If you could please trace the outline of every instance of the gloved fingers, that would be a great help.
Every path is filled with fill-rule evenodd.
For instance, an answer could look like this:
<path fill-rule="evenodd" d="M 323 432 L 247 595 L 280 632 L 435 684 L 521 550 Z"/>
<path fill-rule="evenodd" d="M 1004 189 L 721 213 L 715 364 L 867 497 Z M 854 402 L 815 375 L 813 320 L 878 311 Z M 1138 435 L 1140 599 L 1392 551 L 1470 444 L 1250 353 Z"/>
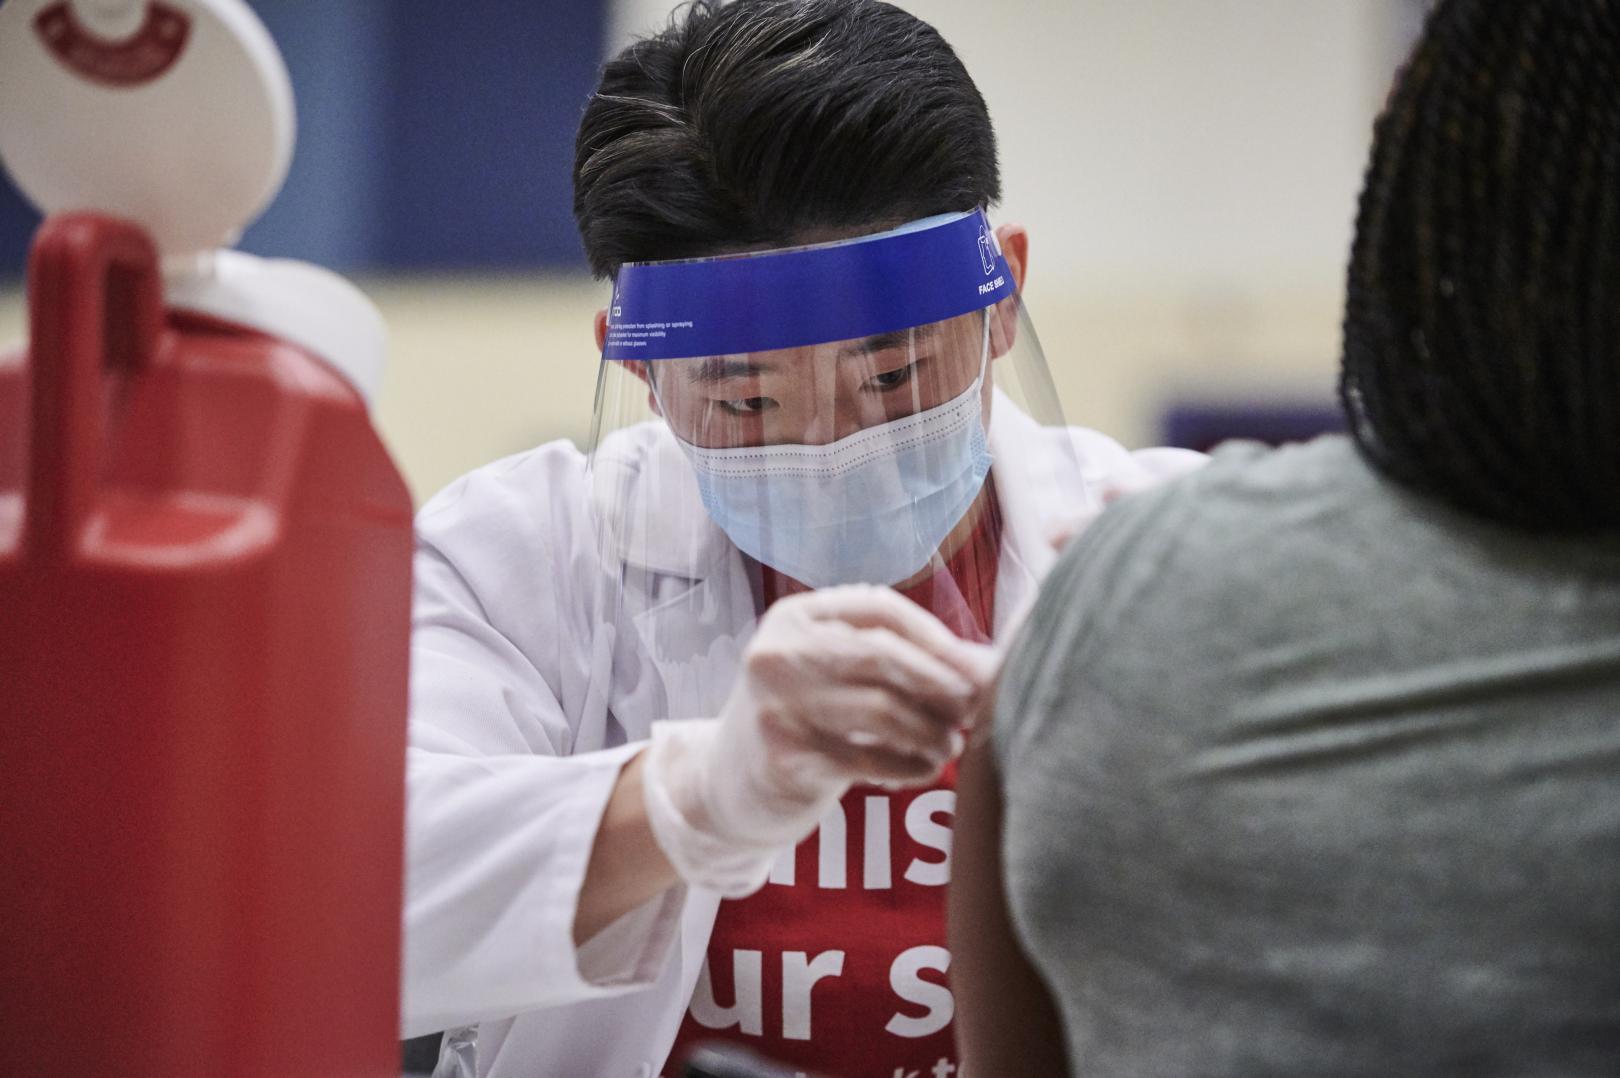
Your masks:
<path fill-rule="evenodd" d="M 829 736 L 841 745 L 857 750 L 875 748 L 900 755 L 919 756 L 942 765 L 951 758 L 952 734 L 958 727 L 959 719 L 942 717 L 928 711 L 884 688 L 851 686 L 835 688 L 817 700 L 815 711 L 804 718 L 811 747 L 819 750 L 825 747 L 820 735 Z M 843 762 L 848 756 L 841 751 L 827 753 L 836 762 Z"/>
<path fill-rule="evenodd" d="M 950 758 L 897 749 L 889 745 L 876 743 L 861 744 L 827 731 L 818 731 L 811 733 L 810 748 L 819 755 L 837 764 L 842 771 L 864 782 L 909 785 L 925 784 L 937 778 Z"/>
<path fill-rule="evenodd" d="M 949 720 L 958 721 L 972 706 L 980 687 L 946 663 L 886 628 L 860 629 L 829 623 L 818 637 L 820 644 L 812 660 L 820 676 L 832 682 L 883 688 Z"/>
<path fill-rule="evenodd" d="M 961 640 L 942 622 L 916 604 L 888 588 L 861 585 L 822 589 L 802 596 L 801 611 L 817 620 L 842 622 L 858 628 L 884 628 L 946 663 L 976 684 L 982 682 L 996 667 L 990 649 Z"/>

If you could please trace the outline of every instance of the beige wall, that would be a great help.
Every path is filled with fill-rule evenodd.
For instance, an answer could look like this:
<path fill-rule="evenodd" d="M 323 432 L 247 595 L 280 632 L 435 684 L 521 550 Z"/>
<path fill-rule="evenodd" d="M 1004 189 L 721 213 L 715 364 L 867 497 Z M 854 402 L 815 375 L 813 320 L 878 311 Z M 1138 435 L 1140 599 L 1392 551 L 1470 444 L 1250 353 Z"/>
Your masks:
<path fill-rule="evenodd" d="M 607 288 L 587 280 L 536 279 L 363 282 L 387 315 L 393 337 L 389 372 L 378 409 L 380 426 L 420 498 L 469 468 L 556 436 L 583 439 L 588 433 L 597 369 L 591 322 Z M 1170 395 L 1328 397 L 1333 382 L 1338 292 L 1279 289 L 1206 305 L 1200 295 L 1080 292 L 1050 297 L 1035 310 L 1036 323 L 1068 418 L 1141 445 L 1153 439 L 1161 406 Z"/>
<path fill-rule="evenodd" d="M 391 333 L 390 369 L 375 413 L 381 430 L 420 501 L 465 470 L 555 437 L 583 439 L 588 433 L 597 370 L 590 320 L 606 289 L 588 280 L 539 278 L 362 281 L 384 311 Z M 1085 293 L 1050 301 L 1036 311 L 1037 325 L 1068 418 L 1113 433 L 1131 444 L 1149 443 L 1159 409 L 1168 396 L 1188 393 L 1245 398 L 1268 395 L 1325 396 L 1331 389 L 1336 296 L 1285 292 L 1201 308 L 1196 297 L 1148 293 L 1104 295 Z M 0 342 L 17 340 L 24 329 L 19 295 L 0 294 Z"/>
<path fill-rule="evenodd" d="M 915 0 L 907 5 L 951 39 L 985 94 L 998 128 L 1007 194 L 997 217 L 1027 223 L 1033 239 L 1028 297 L 1067 415 L 1138 445 L 1152 441 L 1164 401 L 1182 395 L 1247 398 L 1274 395 L 1328 399 L 1334 377 L 1343 264 L 1370 124 L 1410 22 L 1414 0 L 960 0 Z M 590 322 L 607 289 L 583 278 L 361 280 L 389 319 L 393 352 L 377 420 L 420 499 L 468 468 L 553 437 L 583 437 L 588 429 L 596 373 Z M 671 0 L 627 0 L 619 35 L 656 23 Z M 0 341 L 20 334 L 18 299 L 0 294 Z"/>

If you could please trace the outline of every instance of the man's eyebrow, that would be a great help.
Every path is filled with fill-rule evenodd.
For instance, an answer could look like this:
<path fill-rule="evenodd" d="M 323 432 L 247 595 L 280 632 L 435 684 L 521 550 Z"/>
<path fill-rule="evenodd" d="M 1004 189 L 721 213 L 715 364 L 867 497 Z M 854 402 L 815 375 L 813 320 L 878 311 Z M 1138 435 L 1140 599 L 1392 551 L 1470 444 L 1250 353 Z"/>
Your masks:
<path fill-rule="evenodd" d="M 929 324 L 910 330 L 901 330 L 876 335 L 850 344 L 840 349 L 840 358 L 858 355 L 867 355 L 907 345 L 914 340 L 921 341 L 934 333 L 937 324 Z"/>
<path fill-rule="evenodd" d="M 704 384 L 757 375 L 771 369 L 770 364 L 762 364 L 748 358 L 736 356 L 714 356 L 706 358 L 695 364 L 685 364 L 685 374 L 689 382 L 696 384 Z"/>

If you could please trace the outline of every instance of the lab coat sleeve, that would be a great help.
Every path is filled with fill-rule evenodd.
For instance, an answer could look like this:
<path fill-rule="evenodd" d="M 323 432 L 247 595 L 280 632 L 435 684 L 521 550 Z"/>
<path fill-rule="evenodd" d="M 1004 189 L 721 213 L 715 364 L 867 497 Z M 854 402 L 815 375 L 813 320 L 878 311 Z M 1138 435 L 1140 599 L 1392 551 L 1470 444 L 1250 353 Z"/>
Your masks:
<path fill-rule="evenodd" d="M 678 929 L 685 888 L 673 888 L 609 927 L 582 950 L 573 947 L 572 922 L 595 832 L 621 767 L 642 746 L 634 743 L 600 751 L 573 752 L 576 733 L 560 700 L 558 663 L 589 647 L 572 640 L 572 625 L 550 625 L 555 647 L 520 647 L 506 621 L 516 602 L 534 617 L 551 617 L 563 604 L 535 610 L 540 588 L 560 585 L 552 536 L 525 535 L 536 513 L 517 518 L 479 509 L 474 490 L 474 507 L 419 518 L 413 618 L 402 1035 L 411 1036 L 630 990 L 651 983 L 667 961 Z"/>
<path fill-rule="evenodd" d="M 1196 470 L 1208 463 L 1209 458 L 1204 454 L 1190 449 L 1171 447 L 1156 447 L 1137 450 L 1130 454 L 1135 465 L 1148 475 L 1159 481 L 1168 481 Z"/>
<path fill-rule="evenodd" d="M 1109 436 L 1088 428 L 1072 427 L 1068 429 L 1072 446 L 1080 462 L 1085 481 L 1100 505 L 1123 493 L 1175 479 L 1202 467 L 1210 459 L 1204 454 L 1183 448 L 1163 447 L 1129 450 Z"/>

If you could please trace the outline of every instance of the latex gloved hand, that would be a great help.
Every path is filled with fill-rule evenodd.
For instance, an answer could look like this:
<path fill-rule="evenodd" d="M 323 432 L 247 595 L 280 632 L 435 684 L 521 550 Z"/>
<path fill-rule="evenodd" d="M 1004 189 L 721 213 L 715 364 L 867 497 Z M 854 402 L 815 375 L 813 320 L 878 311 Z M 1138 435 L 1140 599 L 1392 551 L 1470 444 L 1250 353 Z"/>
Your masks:
<path fill-rule="evenodd" d="M 860 586 L 825 589 L 784 599 L 772 605 L 744 653 L 739 681 L 718 718 L 656 723 L 645 766 L 645 796 L 654 837 L 684 880 L 734 898 L 761 887 L 779 851 L 804 839 L 851 784 L 858 781 L 919 784 L 934 780 L 961 745 L 962 727 L 976 713 L 1000 662 L 991 649 L 960 640 L 936 618 L 890 589 Z"/>

